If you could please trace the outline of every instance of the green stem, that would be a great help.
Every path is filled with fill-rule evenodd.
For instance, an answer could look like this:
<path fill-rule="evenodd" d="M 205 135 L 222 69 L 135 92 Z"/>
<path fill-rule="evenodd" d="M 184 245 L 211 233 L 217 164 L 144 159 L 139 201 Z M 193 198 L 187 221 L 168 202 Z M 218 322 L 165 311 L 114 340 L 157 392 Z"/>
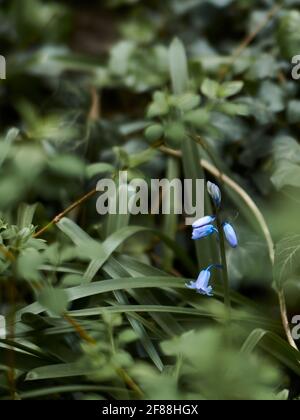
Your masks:
<path fill-rule="evenodd" d="M 219 232 L 219 238 L 220 250 L 221 262 L 223 267 L 222 271 L 223 275 L 224 293 L 224 303 L 226 308 L 227 314 L 227 320 L 228 324 L 230 322 L 231 314 L 231 307 L 230 288 L 229 283 L 228 268 L 226 255 L 225 240 L 223 228 L 220 219 L 219 214 L 217 214 L 217 228 Z"/>

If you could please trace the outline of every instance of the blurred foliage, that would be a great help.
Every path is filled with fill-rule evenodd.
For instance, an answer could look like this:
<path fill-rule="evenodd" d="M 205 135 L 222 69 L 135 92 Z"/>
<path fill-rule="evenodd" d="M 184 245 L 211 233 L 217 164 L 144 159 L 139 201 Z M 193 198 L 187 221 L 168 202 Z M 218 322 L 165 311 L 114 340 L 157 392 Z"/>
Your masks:
<path fill-rule="evenodd" d="M 7 80 L 0 80 L 0 311 L 6 318 L 6 334 L 0 336 L 0 371 L 8 374 L 0 376 L 0 399 L 137 399 L 213 399 L 254 400 L 299 398 L 300 353 L 287 342 L 276 293 L 286 291 L 289 321 L 299 308 L 299 269 L 300 229 L 298 221 L 300 174 L 299 128 L 300 124 L 300 83 L 292 78 L 292 57 L 300 54 L 300 0 L 165 0 L 94 0 L 84 4 L 78 1 L 0 0 L 0 52 L 7 60 Z M 222 286 L 218 277 L 213 279 L 216 291 L 215 298 L 209 299 L 188 291 L 185 286 L 204 266 L 216 261 L 216 251 L 210 241 L 192 246 L 189 229 L 183 229 L 183 219 L 177 215 L 98 216 L 94 195 L 62 214 L 70 205 L 95 187 L 99 177 L 115 178 L 119 170 L 127 170 L 130 178 L 206 178 L 216 181 L 220 170 L 240 186 L 238 191 L 228 184 L 221 185 L 225 203 L 224 217 L 237 219 L 241 247 L 228 253 L 228 258 L 233 307 L 230 329 L 226 325 Z M 276 247 L 274 265 L 258 218 L 245 196 L 246 191 L 257 204 L 267 222 Z M 44 231 L 35 234 L 57 215 L 61 216 Z M 279 2 L 282 6 L 273 14 L 269 14 Z M 207 162 L 203 170 L 198 162 L 201 158 Z M 216 171 L 208 171 L 209 165 L 217 167 Z"/>

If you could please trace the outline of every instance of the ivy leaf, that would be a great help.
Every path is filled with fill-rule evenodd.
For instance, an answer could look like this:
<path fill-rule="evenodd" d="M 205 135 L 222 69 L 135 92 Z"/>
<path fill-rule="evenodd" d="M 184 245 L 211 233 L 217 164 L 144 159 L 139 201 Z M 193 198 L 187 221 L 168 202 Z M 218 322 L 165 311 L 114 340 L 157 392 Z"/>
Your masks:
<path fill-rule="evenodd" d="M 267 81 L 263 82 L 259 91 L 259 97 L 267 106 L 271 111 L 275 113 L 283 111 L 285 108 L 284 98 L 284 94 L 283 89 L 274 83 L 270 81 Z"/>
<path fill-rule="evenodd" d="M 279 190 L 287 186 L 300 187 L 300 166 L 292 162 L 285 160 L 281 160 L 277 165 L 275 170 L 271 178 L 271 180 L 275 187 Z"/>
<path fill-rule="evenodd" d="M 278 288 L 282 288 L 283 284 L 291 278 L 295 273 L 300 266 L 300 235 L 295 235 L 282 239 L 277 245 L 275 251 L 275 261 L 274 272 L 275 282 Z"/>
<path fill-rule="evenodd" d="M 271 178 L 271 180 L 275 187 L 279 190 L 286 186 L 300 187 L 300 146 L 297 141 L 293 138 L 289 136 L 280 136 L 275 139 L 273 152 L 276 163 L 274 172 Z"/>
<path fill-rule="evenodd" d="M 284 15 L 281 20 L 279 27 L 278 34 L 278 43 L 282 54 L 286 59 L 290 60 L 295 55 L 299 54 L 300 36 L 300 12 L 296 10 L 292 10 Z"/>
<path fill-rule="evenodd" d="M 282 160 L 282 159 L 290 161 L 295 163 L 299 163 L 300 165 L 300 146 L 296 139 L 290 136 L 282 135 L 276 138 L 274 142 L 274 146 L 273 151 L 275 159 L 278 161 Z"/>
<path fill-rule="evenodd" d="M 299 123 L 300 121 L 300 101 L 298 100 L 291 100 L 288 105 L 288 106 L 287 114 L 288 122 L 292 124 Z"/>

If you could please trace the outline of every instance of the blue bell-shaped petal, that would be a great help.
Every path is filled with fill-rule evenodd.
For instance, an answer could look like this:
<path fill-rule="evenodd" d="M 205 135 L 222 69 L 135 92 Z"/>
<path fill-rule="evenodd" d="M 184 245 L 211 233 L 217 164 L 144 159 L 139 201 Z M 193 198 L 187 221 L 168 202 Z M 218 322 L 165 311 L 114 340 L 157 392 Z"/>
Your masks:
<path fill-rule="evenodd" d="M 193 230 L 192 237 L 193 240 L 197 240 L 210 236 L 214 233 L 218 233 L 218 231 L 214 226 L 210 224 L 210 225 L 203 226 L 199 228 L 196 228 Z"/>
<path fill-rule="evenodd" d="M 209 286 L 209 282 L 211 275 L 211 274 L 210 270 L 206 269 L 206 270 L 201 271 L 196 281 L 186 285 L 189 288 L 194 290 L 198 293 L 203 294 L 201 295 L 212 296 L 213 294 L 213 290 L 211 286 Z"/>
<path fill-rule="evenodd" d="M 215 216 L 206 216 L 199 219 L 193 223 L 192 227 L 195 229 L 202 227 L 203 227 L 210 224 L 214 222 L 216 218 Z"/>
<path fill-rule="evenodd" d="M 226 222 L 223 225 L 224 234 L 227 241 L 232 248 L 237 248 L 238 246 L 238 240 L 237 235 L 233 227 L 230 223 Z"/>
<path fill-rule="evenodd" d="M 216 208 L 220 208 L 222 199 L 222 197 L 220 189 L 217 185 L 213 183 L 208 181 L 207 184 L 207 188 L 208 192 L 212 198 L 216 207 Z"/>

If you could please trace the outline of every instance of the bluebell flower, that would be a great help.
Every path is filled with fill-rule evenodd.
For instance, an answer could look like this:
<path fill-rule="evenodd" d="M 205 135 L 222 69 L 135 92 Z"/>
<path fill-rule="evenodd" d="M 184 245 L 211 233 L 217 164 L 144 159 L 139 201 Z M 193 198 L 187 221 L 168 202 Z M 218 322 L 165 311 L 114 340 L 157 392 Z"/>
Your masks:
<path fill-rule="evenodd" d="M 220 208 L 222 199 L 222 197 L 220 189 L 217 185 L 213 183 L 208 181 L 207 184 L 207 188 L 208 192 L 212 198 L 215 204 L 216 208 Z"/>
<path fill-rule="evenodd" d="M 217 233 L 218 235 L 218 230 L 212 225 L 211 224 L 209 225 L 203 226 L 199 228 L 196 228 L 193 230 L 192 237 L 193 240 L 197 240 L 210 236 L 214 233 Z"/>
<path fill-rule="evenodd" d="M 199 219 L 193 223 L 192 227 L 195 229 L 202 227 L 203 227 L 210 224 L 214 222 L 216 218 L 215 216 L 206 216 Z"/>
<path fill-rule="evenodd" d="M 226 222 L 223 224 L 223 228 L 226 239 L 229 244 L 232 248 L 237 248 L 238 246 L 238 240 L 237 235 L 233 227 L 230 223 Z"/>
<path fill-rule="evenodd" d="M 213 289 L 209 284 L 209 283 L 211 276 L 211 269 L 215 267 L 218 268 L 222 268 L 222 266 L 218 265 L 211 265 L 205 270 L 201 271 L 199 275 L 197 280 L 194 282 L 193 281 L 186 285 L 187 288 L 195 290 L 197 293 L 208 296 L 213 296 Z"/>

